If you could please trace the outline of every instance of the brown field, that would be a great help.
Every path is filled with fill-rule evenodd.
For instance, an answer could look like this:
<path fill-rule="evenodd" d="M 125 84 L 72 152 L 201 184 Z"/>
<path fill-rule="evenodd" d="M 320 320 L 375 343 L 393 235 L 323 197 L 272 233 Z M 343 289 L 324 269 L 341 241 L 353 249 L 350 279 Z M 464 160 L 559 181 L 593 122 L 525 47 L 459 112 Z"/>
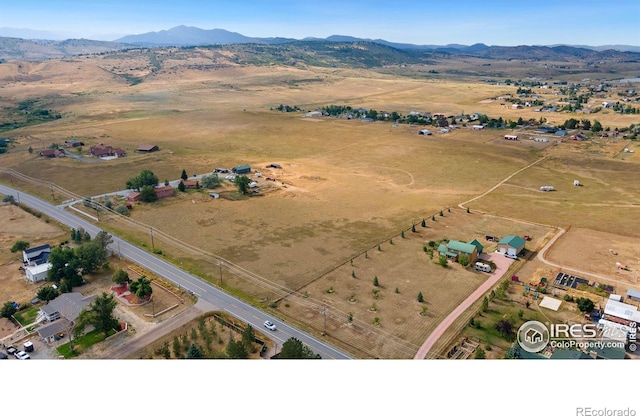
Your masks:
<path fill-rule="evenodd" d="M 444 270 L 431 262 L 421 250 L 425 241 L 447 237 L 468 240 L 488 234 L 528 233 L 543 239 L 547 228 L 482 215 L 475 210 L 542 224 L 605 231 L 638 239 L 639 210 L 639 157 L 621 150 L 640 147 L 626 140 L 598 139 L 587 142 L 536 143 L 525 138 L 538 135 L 526 130 L 519 142 L 505 142 L 503 130 L 473 131 L 463 126 L 444 135 L 417 136 L 420 127 L 324 118 L 308 119 L 301 113 L 281 113 L 270 109 L 284 103 L 308 110 L 335 103 L 405 113 L 415 110 L 459 115 L 477 112 L 512 120 L 544 117 L 556 124 L 570 117 L 595 119 L 612 128 L 630 126 L 635 117 L 602 111 L 596 114 L 540 113 L 530 109 L 514 110 L 500 98 L 515 93 L 516 87 L 484 83 L 474 79 L 411 78 L 394 70 L 378 71 L 319 68 L 229 67 L 205 71 L 194 68 L 211 58 L 204 55 L 192 58 L 192 67 L 168 56 L 163 70 L 150 76 L 144 60 L 122 60 L 119 54 L 36 63 L 0 65 L 0 95 L 18 100 L 35 97 L 63 114 L 63 119 L 6 133 L 18 142 L 3 158 L 3 166 L 62 187 L 81 197 L 124 189 L 124 182 L 142 169 L 150 169 L 161 179 L 176 179 L 184 168 L 190 175 L 246 163 L 279 181 L 257 198 L 212 200 L 206 193 L 187 193 L 150 205 L 135 205 L 131 219 L 234 263 L 298 295 L 286 299 L 225 269 L 224 285 L 263 305 L 280 299 L 276 312 L 317 334 L 325 328 L 318 308 L 328 304 L 327 336 L 362 357 L 409 358 L 440 319 L 479 284 L 479 275 L 454 267 Z M 83 162 L 68 157 L 48 161 L 35 156 L 39 149 L 71 138 L 82 139 L 87 147 L 101 142 L 126 149 L 125 159 Z M 156 245 L 172 260 L 218 284 L 215 262 L 158 241 Z M 544 156 L 544 161 L 518 174 L 487 195 L 470 203 L 471 215 L 455 207 L 491 188 L 513 173 Z M 149 235 L 108 219 L 102 224 L 149 247 Z M 133 73 L 135 68 L 148 78 L 134 87 L 106 71 Z M 51 200 L 51 191 L 13 178 L 15 186 Z M 375 313 L 368 310 L 372 302 L 372 278 L 377 274 L 382 286 Z M 159 144 L 161 151 L 147 155 L 134 153 L 139 144 Z M 400 241 L 398 234 L 414 222 L 419 231 Z M 415 298 L 422 289 L 428 312 L 424 317 Z M 557 100 L 550 90 L 534 89 L 546 99 Z M 541 185 L 554 185 L 557 192 L 539 192 Z M 283 170 L 264 169 L 268 163 L 281 163 Z M 346 314 L 354 313 L 354 325 L 346 325 Z M 353 257 L 357 279 L 352 279 L 350 261 Z M 423 217 L 428 219 L 428 229 L 418 226 Z M 2 174 L 1 180 L 10 185 L 11 177 Z M 442 219 L 436 213 L 451 207 Z M 370 324 L 379 315 L 380 327 Z M 572 186 L 575 178 L 585 186 Z M 54 195 L 56 203 L 67 197 Z M 333 284 L 335 293 L 325 293 Z M 352 292 L 358 300 L 349 303 Z"/>

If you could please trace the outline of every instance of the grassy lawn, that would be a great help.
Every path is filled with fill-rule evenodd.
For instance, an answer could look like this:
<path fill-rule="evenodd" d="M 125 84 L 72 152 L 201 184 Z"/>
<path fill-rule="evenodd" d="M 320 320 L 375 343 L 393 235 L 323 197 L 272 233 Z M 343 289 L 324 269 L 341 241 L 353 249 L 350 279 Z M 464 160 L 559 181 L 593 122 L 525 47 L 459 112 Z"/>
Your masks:
<path fill-rule="evenodd" d="M 74 348 L 73 353 L 70 349 L 69 343 L 63 344 L 57 348 L 58 353 L 65 358 L 70 358 L 78 356 L 85 350 L 93 345 L 98 343 L 102 341 L 106 338 L 103 332 L 99 332 L 95 330 L 73 340 Z M 115 330 L 111 330 L 108 336 L 115 334 Z"/>
<path fill-rule="evenodd" d="M 22 326 L 25 326 L 34 322 L 35 322 L 39 309 L 39 308 L 34 306 L 24 310 L 18 312 L 13 316 L 19 321 Z"/>
<path fill-rule="evenodd" d="M 502 349 L 508 350 L 516 335 L 518 328 L 524 323 L 530 320 L 545 321 L 544 317 L 536 310 L 525 308 L 520 304 L 511 300 L 498 300 L 497 298 L 489 304 L 489 309 L 485 312 L 479 315 L 474 318 L 475 326 L 473 327 L 469 325 L 463 330 L 463 335 L 478 338 L 484 347 L 488 345 Z M 499 333 L 495 326 L 501 319 L 506 319 L 511 321 L 514 330 L 512 339 L 508 340 Z M 518 314 L 521 309 L 524 312 L 521 319 Z"/>

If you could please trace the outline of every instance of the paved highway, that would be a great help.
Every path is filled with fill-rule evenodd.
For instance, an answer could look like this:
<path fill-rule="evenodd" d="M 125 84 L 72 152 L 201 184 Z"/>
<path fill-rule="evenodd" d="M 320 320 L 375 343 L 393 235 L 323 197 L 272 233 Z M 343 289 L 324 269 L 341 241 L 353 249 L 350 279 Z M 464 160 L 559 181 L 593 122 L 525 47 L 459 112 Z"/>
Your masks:
<path fill-rule="evenodd" d="M 295 337 L 307 345 L 324 359 L 352 359 L 353 357 L 301 331 L 249 304 L 230 295 L 195 276 L 190 274 L 152 254 L 145 251 L 113 235 L 112 251 L 119 252 L 122 256 L 173 283 L 192 292 L 218 309 L 226 312 L 245 322 L 249 323 L 257 330 L 264 332 L 281 347 L 282 343 L 291 337 Z M 30 207 L 71 228 L 82 228 L 94 236 L 102 230 L 93 224 L 43 200 L 0 184 L 0 193 L 7 195 L 13 195 L 16 200 Z M 267 331 L 263 325 L 264 320 L 269 320 L 276 324 L 277 331 Z"/>

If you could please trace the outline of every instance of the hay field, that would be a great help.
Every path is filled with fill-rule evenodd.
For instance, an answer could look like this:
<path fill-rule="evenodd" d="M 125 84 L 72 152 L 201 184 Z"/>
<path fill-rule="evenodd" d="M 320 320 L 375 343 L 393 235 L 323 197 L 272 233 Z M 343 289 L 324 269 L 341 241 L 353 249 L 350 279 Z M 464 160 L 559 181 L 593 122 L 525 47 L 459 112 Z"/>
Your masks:
<path fill-rule="evenodd" d="M 457 114 L 478 112 L 512 119 L 542 116 L 528 109 L 512 110 L 496 97 L 514 93 L 517 87 L 451 79 L 415 79 L 371 71 L 317 68 L 227 66 L 212 70 L 199 70 L 206 57 L 197 58 L 190 66 L 174 62 L 155 74 L 142 69 L 136 76 L 147 76 L 143 83 L 131 86 L 117 73 L 145 67 L 145 60 L 120 62 L 116 56 L 64 60 L 26 66 L 0 65 L 0 94 L 17 100 L 36 97 L 63 114 L 63 119 L 10 132 L 17 144 L 16 150 L 2 156 L 3 165 L 42 180 L 51 181 L 80 195 L 95 195 L 122 189 L 127 179 L 143 169 L 151 169 L 161 180 L 178 178 L 183 168 L 190 174 L 247 163 L 266 173 L 265 164 L 281 163 L 283 170 L 269 172 L 283 183 L 260 197 L 236 201 L 211 199 L 205 194 L 185 194 L 147 206 L 136 205 L 131 217 L 190 244 L 223 257 L 285 288 L 310 292 L 310 303 L 286 300 L 291 306 L 278 306 L 278 312 L 317 332 L 323 324 L 315 308 L 333 301 L 335 321 L 329 320 L 335 342 L 347 344 L 365 356 L 406 357 L 453 307 L 480 283 L 474 276 L 458 284 L 470 272 L 424 264 L 423 239 L 448 237 L 470 240 L 469 234 L 530 234 L 542 237 L 546 232 L 543 227 L 531 230 L 516 222 L 500 226 L 498 218 L 474 216 L 449 223 L 437 217 L 437 212 L 485 192 L 510 174 L 545 155 L 549 158 L 515 177 L 490 194 L 470 204 L 472 209 L 545 224 L 602 229 L 637 237 L 638 204 L 638 184 L 627 177 L 637 177 L 638 165 L 630 155 L 628 160 L 614 159 L 621 148 L 568 143 L 553 147 L 531 141 L 508 143 L 501 139 L 504 130 L 473 131 L 464 127 L 443 135 L 417 136 L 420 127 L 324 118 L 311 120 L 300 113 L 282 113 L 271 109 L 281 104 L 296 105 L 308 111 L 331 103 L 406 113 L 413 110 Z M 103 143 L 124 148 L 128 156 L 114 161 L 83 162 L 69 158 L 44 160 L 34 155 L 44 146 L 77 137 L 89 145 Z M 380 301 L 381 327 L 372 328 L 364 300 L 353 305 L 343 297 L 353 291 L 364 299 L 371 295 L 369 282 L 350 282 L 350 266 L 324 274 L 366 249 L 372 255 L 360 271 L 370 280 L 378 272 L 386 291 Z M 407 239 L 414 244 L 403 252 L 398 245 L 374 254 L 370 249 L 434 214 L 443 228 L 433 235 Z M 269 292 L 225 276 L 225 284 L 241 290 L 257 301 L 269 303 Z M 210 264 L 167 249 L 166 253 L 216 279 Z M 430 316 L 416 314 L 415 295 L 423 287 Z M 628 126 L 630 117 L 596 115 L 603 124 Z M 389 334 L 410 344 L 399 352 L 383 342 Z M 362 332 L 343 327 L 345 315 L 353 310 Z M 161 150 L 147 156 L 133 152 L 140 144 L 158 144 Z M 433 273 L 433 280 L 416 280 L 416 269 Z M 331 281 L 341 288 L 329 299 L 324 291 Z M 552 122 L 560 122 L 572 115 L 544 113 Z M 557 193 L 542 193 L 537 189 L 544 184 L 556 185 Z M 572 179 L 579 179 L 586 186 L 573 189 Z M 464 230 L 467 221 L 485 224 Z M 390 284 L 400 288 L 399 301 Z M 26 151 L 30 145 L 36 151 L 32 156 Z M 430 300 L 428 293 L 440 293 Z"/>

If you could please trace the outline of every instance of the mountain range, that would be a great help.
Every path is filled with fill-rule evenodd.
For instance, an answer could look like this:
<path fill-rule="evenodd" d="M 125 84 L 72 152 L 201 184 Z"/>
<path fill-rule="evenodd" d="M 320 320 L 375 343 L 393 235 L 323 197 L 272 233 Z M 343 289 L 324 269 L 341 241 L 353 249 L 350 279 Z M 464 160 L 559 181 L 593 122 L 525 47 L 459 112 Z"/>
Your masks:
<path fill-rule="evenodd" d="M 279 37 L 262 38 L 245 36 L 239 33 L 218 29 L 207 30 L 188 26 L 178 26 L 171 29 L 134 35 L 128 35 L 112 41 L 103 41 L 83 39 L 51 40 L 22 39 L 17 37 L 0 37 L 0 61 L 33 60 L 41 60 L 90 53 L 99 53 L 136 47 L 165 47 L 170 46 L 185 47 L 209 45 L 239 45 L 243 44 L 274 45 L 325 43 L 369 43 L 391 48 L 410 57 L 432 53 L 471 56 L 488 59 L 552 59 L 563 60 L 579 58 L 597 60 L 607 58 L 618 58 L 627 61 L 640 59 L 637 55 L 640 51 L 640 47 L 626 45 L 584 46 L 553 45 L 549 46 L 489 46 L 482 43 L 471 45 L 452 44 L 444 45 L 420 45 L 390 42 L 382 39 L 368 39 L 349 36 L 335 35 L 324 38 L 310 38 L 298 39 Z M 16 29 L 0 28 L 0 36 L 11 33 L 46 35 L 50 32 L 29 31 L 27 28 L 15 33 Z"/>
<path fill-rule="evenodd" d="M 125 36 L 114 41 L 118 42 L 146 46 L 190 46 L 210 44 L 248 43 L 277 44 L 300 41 L 298 39 L 279 37 L 270 37 L 266 38 L 248 37 L 238 33 L 220 29 L 205 30 L 200 28 L 181 25 L 168 30 Z M 357 42 L 366 41 L 381 44 L 403 50 L 429 50 L 475 52 L 490 47 L 484 44 L 480 43 L 469 46 L 459 44 L 437 45 L 420 45 L 391 42 L 381 39 L 360 38 L 351 36 L 333 35 L 326 38 L 318 38 L 308 37 L 300 40 L 307 41 L 316 40 L 338 42 Z M 610 50 L 640 52 L 640 46 L 622 45 L 605 45 L 597 46 L 575 45 L 550 45 L 551 47 L 560 46 L 571 46 L 598 51 Z"/>

